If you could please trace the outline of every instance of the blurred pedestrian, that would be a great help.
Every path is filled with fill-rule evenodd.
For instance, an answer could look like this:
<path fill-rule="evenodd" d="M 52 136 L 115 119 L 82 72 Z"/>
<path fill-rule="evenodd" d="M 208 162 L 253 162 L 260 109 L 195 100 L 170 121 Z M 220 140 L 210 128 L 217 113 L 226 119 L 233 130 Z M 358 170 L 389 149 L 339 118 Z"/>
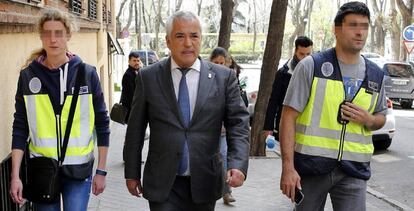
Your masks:
<path fill-rule="evenodd" d="M 387 109 L 383 82 L 384 74 L 378 66 L 360 55 L 367 39 L 370 22 L 370 12 L 367 6 L 361 2 L 349 2 L 342 5 L 339 9 L 334 20 L 335 25 L 334 32 L 336 39 L 336 47 L 312 55 L 303 59 L 296 67 L 291 79 L 284 102 L 281 123 L 280 143 L 282 154 L 282 171 L 280 185 L 282 192 L 294 202 L 300 191 L 304 194 L 303 201 L 297 200 L 295 210 L 324 210 L 327 194 L 329 193 L 334 210 L 355 210 L 362 211 L 366 210 L 366 192 L 367 180 L 371 177 L 370 162 L 374 148 L 372 142 L 371 131 L 381 128 L 385 122 L 385 114 Z"/>
<path fill-rule="evenodd" d="M 242 99 L 247 109 L 249 103 L 248 102 L 247 94 L 245 89 L 246 85 L 246 82 L 244 81 L 241 82 L 239 77 L 242 70 L 242 67 L 239 65 L 237 63 L 234 58 L 230 55 L 230 63 L 229 68 L 235 71 L 236 72 L 236 76 L 238 80 L 238 84 L 239 86 Z"/>
<path fill-rule="evenodd" d="M 281 68 L 277 70 L 273 84 L 272 89 L 271 95 L 268 102 L 267 110 L 265 118 L 264 126 L 263 131 L 264 129 L 265 136 L 272 135 L 279 141 L 279 127 L 281 116 L 282 111 L 283 103 L 290 80 L 293 72 L 298 62 L 307 56 L 311 54 L 313 44 L 312 40 L 305 36 L 298 36 L 295 41 L 295 49 L 293 57 L 284 64 Z"/>
<path fill-rule="evenodd" d="M 38 24 L 42 49 L 33 53 L 28 60 L 28 65 L 20 73 L 16 95 L 12 145 L 12 167 L 10 191 L 11 197 L 15 203 L 23 204 L 23 186 L 19 175 L 21 162 L 27 145 L 30 156 L 29 165 L 31 160 L 38 157 L 51 158 L 56 162 L 61 159 L 63 137 L 67 128 L 71 104 L 74 94 L 74 88 L 76 81 L 80 77 L 80 90 L 75 110 L 66 150 L 66 157 L 60 165 L 59 175 L 63 207 L 59 196 L 54 203 L 35 203 L 35 209 L 39 211 L 60 210 L 62 206 L 64 210 L 87 210 L 91 187 L 94 194 L 98 195 L 105 190 L 106 161 L 109 142 L 109 119 L 105 105 L 104 97 L 95 67 L 83 63 L 80 57 L 68 51 L 67 43 L 70 39 L 74 29 L 72 20 L 64 13 L 57 10 L 48 9 L 43 13 Z M 98 162 L 95 176 L 91 179 L 94 160 L 94 147 L 96 137 L 98 144 Z M 79 72 L 84 73 L 78 77 Z M 37 190 L 31 190 L 36 194 Z"/>
<path fill-rule="evenodd" d="M 216 64 L 222 65 L 226 67 L 229 67 L 231 63 L 230 55 L 228 54 L 227 50 L 221 47 L 217 47 L 211 52 L 210 57 L 210 61 Z M 223 159 L 223 166 L 224 172 L 223 170 L 224 181 L 226 181 L 227 181 L 226 177 L 227 167 L 227 150 L 226 131 L 224 125 L 222 127 L 220 138 L 220 153 Z M 224 183 L 223 194 L 223 201 L 225 204 L 229 204 L 236 201 L 236 199 L 231 195 L 232 191 L 230 186 L 226 182 Z"/>
<path fill-rule="evenodd" d="M 126 107 L 128 110 L 125 121 L 127 123 L 129 118 L 131 107 L 135 89 L 135 82 L 136 74 L 137 76 L 139 70 L 142 66 L 143 65 L 140 59 L 140 57 L 138 51 L 131 51 L 128 57 L 128 67 L 123 76 L 122 81 L 122 86 L 121 101 L 122 105 Z"/>

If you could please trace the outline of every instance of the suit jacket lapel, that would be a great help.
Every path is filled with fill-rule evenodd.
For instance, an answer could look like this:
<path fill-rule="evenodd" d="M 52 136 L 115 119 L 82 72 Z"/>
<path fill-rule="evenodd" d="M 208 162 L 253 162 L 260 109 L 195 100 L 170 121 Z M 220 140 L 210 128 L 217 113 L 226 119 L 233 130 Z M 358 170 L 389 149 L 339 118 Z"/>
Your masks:
<path fill-rule="evenodd" d="M 214 81 L 215 73 L 211 71 L 211 66 L 207 63 L 200 59 L 201 62 L 200 71 L 199 85 L 198 89 L 196 102 L 194 110 L 192 117 L 191 122 L 195 119 L 201 110 L 206 101 L 208 97 L 209 93 Z"/>
<path fill-rule="evenodd" d="M 172 79 L 171 72 L 171 58 L 170 58 L 160 64 L 161 66 L 157 73 L 158 82 L 165 97 L 171 109 L 178 119 L 183 126 L 184 122 L 181 114 L 178 108 L 177 99 L 176 97 Z"/>

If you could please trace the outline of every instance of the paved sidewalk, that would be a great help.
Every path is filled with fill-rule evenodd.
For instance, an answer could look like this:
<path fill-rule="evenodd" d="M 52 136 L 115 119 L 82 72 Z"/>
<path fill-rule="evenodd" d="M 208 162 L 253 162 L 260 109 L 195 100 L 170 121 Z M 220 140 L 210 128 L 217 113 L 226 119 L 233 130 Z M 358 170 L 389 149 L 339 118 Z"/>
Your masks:
<path fill-rule="evenodd" d="M 292 205 L 288 199 L 282 195 L 279 189 L 279 184 L 281 169 L 281 161 L 278 155 L 271 151 L 268 156 L 264 158 L 250 158 L 248 177 L 245 183 L 242 187 L 233 189 L 233 194 L 237 201 L 230 206 L 224 205 L 221 199 L 217 201 L 216 208 L 217 211 L 281 211 L 292 210 Z M 130 211 L 149 211 L 148 202 L 144 199 L 131 196 L 126 189 L 123 173 L 122 149 L 126 127 L 113 122 L 111 122 L 111 141 L 109 151 L 107 169 L 108 167 L 107 185 L 105 191 L 97 197 L 91 194 L 88 211 L 111 211 L 115 210 Z M 367 210 L 372 211 L 388 211 L 397 209 L 374 197 L 367 193 Z M 326 210 L 332 210 L 328 200 Z M 144 154 L 147 150 L 147 144 L 143 148 Z M 142 156 L 146 159 L 146 154 Z"/>

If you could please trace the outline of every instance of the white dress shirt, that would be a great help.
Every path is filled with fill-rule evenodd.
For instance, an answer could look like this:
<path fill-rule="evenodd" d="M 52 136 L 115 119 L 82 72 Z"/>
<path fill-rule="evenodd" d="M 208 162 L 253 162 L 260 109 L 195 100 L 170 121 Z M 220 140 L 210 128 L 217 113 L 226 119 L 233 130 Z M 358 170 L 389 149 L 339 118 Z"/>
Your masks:
<path fill-rule="evenodd" d="M 201 64 L 200 59 L 197 58 L 193 65 L 190 68 L 192 69 L 187 72 L 186 76 L 186 80 L 189 94 L 190 106 L 190 119 L 192 118 L 197 96 L 200 73 Z M 171 72 L 174 89 L 177 101 L 178 100 L 179 86 L 182 75 L 181 71 L 177 68 L 180 68 L 173 59 L 171 56 Z"/>

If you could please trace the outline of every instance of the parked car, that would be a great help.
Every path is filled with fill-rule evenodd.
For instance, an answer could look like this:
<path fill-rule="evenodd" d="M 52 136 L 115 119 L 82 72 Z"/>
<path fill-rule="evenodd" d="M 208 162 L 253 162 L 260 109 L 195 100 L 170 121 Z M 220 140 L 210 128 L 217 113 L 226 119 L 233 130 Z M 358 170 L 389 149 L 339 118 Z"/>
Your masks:
<path fill-rule="evenodd" d="M 141 62 L 143 63 L 144 67 L 155 63 L 159 61 L 159 58 L 157 52 L 152 50 L 138 50 L 138 51 L 140 58 Z"/>
<path fill-rule="evenodd" d="M 380 150 L 387 149 L 391 144 L 395 131 L 395 117 L 393 109 L 393 105 L 392 101 L 388 98 L 387 99 L 387 105 L 388 109 L 386 115 L 386 122 L 384 126 L 380 129 L 376 130 L 372 132 L 372 138 L 374 146 L 375 149 Z"/>
<path fill-rule="evenodd" d="M 391 100 L 400 104 L 402 108 L 408 109 L 412 108 L 414 96 L 414 76 L 413 67 L 409 63 L 403 62 L 386 62 L 383 66 L 383 70 L 386 74 L 385 79 L 385 86 L 386 94 Z"/>

